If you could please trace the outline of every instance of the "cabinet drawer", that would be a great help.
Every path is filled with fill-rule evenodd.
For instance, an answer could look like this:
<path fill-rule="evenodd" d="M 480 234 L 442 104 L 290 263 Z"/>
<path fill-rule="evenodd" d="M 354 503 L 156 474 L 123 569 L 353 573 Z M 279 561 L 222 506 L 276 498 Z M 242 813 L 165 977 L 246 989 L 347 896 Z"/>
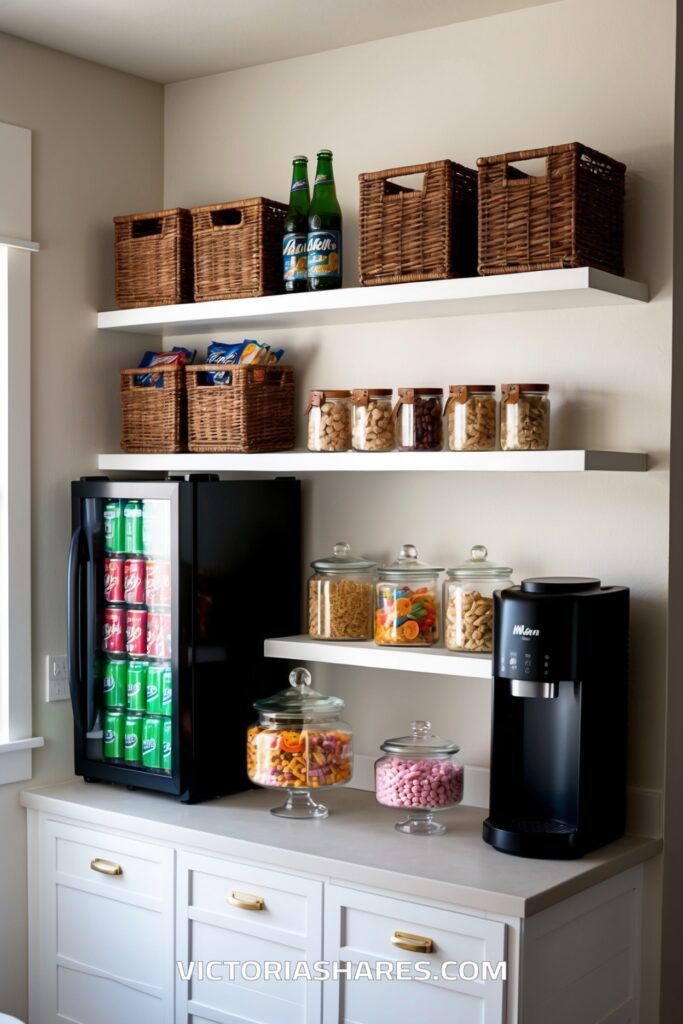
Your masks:
<path fill-rule="evenodd" d="M 325 888 L 325 934 L 324 957 L 330 961 L 347 961 L 354 965 L 368 964 L 371 972 L 379 961 L 391 965 L 392 979 L 338 979 L 325 987 L 324 1024 L 372 1024 L 379 1019 L 452 1019 L 461 1024 L 499 1024 L 503 1019 L 504 995 L 504 973 L 497 972 L 497 966 L 505 957 L 505 925 L 500 922 L 328 884 Z M 398 948 L 391 940 L 397 931 L 431 941 L 432 951 L 414 951 Z M 403 969 L 412 974 L 407 980 L 395 981 L 397 962 L 408 965 Z M 468 963 L 461 977 L 457 964 Z M 422 976 L 417 976 L 416 963 Z"/>
<path fill-rule="evenodd" d="M 80 887 L 79 883 L 85 883 L 84 889 L 93 887 L 135 899 L 138 895 L 144 899 L 162 899 L 164 895 L 164 876 L 161 870 L 162 863 L 173 855 L 171 850 L 123 837 L 118 837 L 88 829 L 49 820 L 48 831 L 54 838 L 54 854 L 53 867 L 59 876 L 71 879 L 74 885 Z M 120 867 L 120 873 L 111 876 L 104 872 L 113 867 Z"/>

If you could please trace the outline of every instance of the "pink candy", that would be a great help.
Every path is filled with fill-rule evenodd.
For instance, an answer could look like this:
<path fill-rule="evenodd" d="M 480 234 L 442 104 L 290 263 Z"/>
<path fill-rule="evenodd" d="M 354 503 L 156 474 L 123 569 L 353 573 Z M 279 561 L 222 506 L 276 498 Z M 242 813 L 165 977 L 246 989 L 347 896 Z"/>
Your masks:
<path fill-rule="evenodd" d="M 385 757 L 376 765 L 376 797 L 379 803 L 386 806 L 412 808 L 442 808 L 461 802 L 463 789 L 463 767 L 451 761 L 430 759 L 408 760 L 398 757 Z"/>

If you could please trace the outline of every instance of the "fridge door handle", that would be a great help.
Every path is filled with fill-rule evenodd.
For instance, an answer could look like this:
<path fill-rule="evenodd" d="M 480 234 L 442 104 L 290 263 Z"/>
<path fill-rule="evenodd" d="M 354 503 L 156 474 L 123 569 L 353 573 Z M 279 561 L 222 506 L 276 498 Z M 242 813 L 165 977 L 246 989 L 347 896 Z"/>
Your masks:
<path fill-rule="evenodd" d="M 81 611 L 80 591 L 81 569 L 84 561 L 85 547 L 85 534 L 80 525 L 73 533 L 69 548 L 67 576 L 68 583 L 67 598 L 67 652 L 69 687 L 75 721 L 79 731 L 82 731 L 82 722 L 81 705 L 83 690 L 82 670 Z"/>

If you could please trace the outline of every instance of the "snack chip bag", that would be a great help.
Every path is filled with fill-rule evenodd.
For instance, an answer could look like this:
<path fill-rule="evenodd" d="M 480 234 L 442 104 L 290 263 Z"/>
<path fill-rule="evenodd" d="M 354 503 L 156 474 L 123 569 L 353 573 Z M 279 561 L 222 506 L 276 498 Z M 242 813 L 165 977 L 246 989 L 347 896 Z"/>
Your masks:
<path fill-rule="evenodd" d="M 267 363 L 270 365 L 278 363 L 281 360 L 285 353 L 285 349 L 271 349 L 267 357 Z"/>
<path fill-rule="evenodd" d="M 262 365 L 268 361 L 268 354 L 270 351 L 270 346 L 266 343 L 262 343 L 255 340 L 245 340 L 244 345 L 244 349 L 240 357 L 240 365 Z"/>
<path fill-rule="evenodd" d="M 179 346 L 174 346 L 170 352 L 158 352 L 146 351 L 139 364 L 140 368 L 167 365 L 182 365 L 193 362 L 197 351 L 192 351 Z M 139 374 L 135 378 L 136 385 L 143 386 L 154 386 L 161 389 L 164 384 L 162 374 L 156 373 Z"/>
<path fill-rule="evenodd" d="M 207 351 L 207 357 L 206 362 L 210 364 L 217 364 L 234 365 L 238 364 L 246 342 L 232 343 L 214 342 L 209 343 Z M 231 383 L 232 377 L 229 371 L 208 371 L 206 377 L 207 383 L 216 385 Z"/>

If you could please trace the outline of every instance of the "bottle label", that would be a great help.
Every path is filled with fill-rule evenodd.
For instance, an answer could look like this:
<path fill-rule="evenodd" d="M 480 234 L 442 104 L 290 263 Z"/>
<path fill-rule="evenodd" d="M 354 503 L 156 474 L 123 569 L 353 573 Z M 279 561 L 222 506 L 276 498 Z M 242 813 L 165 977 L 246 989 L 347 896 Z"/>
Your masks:
<path fill-rule="evenodd" d="M 301 281 L 307 279 L 307 235 L 303 233 L 286 233 L 283 237 L 282 251 L 283 261 L 283 281 Z"/>
<path fill-rule="evenodd" d="M 309 186 L 307 178 L 300 180 L 296 180 L 292 182 L 290 192 L 295 192 L 299 191 L 308 190 Z"/>
<path fill-rule="evenodd" d="M 341 276 L 341 232 L 336 230 L 318 230 L 309 232 L 307 248 L 307 272 L 309 277 L 336 277 Z"/>
<path fill-rule="evenodd" d="M 314 185 L 330 185 L 334 184 L 334 180 L 331 176 L 329 177 L 324 174 L 317 174 L 314 180 Z"/>

